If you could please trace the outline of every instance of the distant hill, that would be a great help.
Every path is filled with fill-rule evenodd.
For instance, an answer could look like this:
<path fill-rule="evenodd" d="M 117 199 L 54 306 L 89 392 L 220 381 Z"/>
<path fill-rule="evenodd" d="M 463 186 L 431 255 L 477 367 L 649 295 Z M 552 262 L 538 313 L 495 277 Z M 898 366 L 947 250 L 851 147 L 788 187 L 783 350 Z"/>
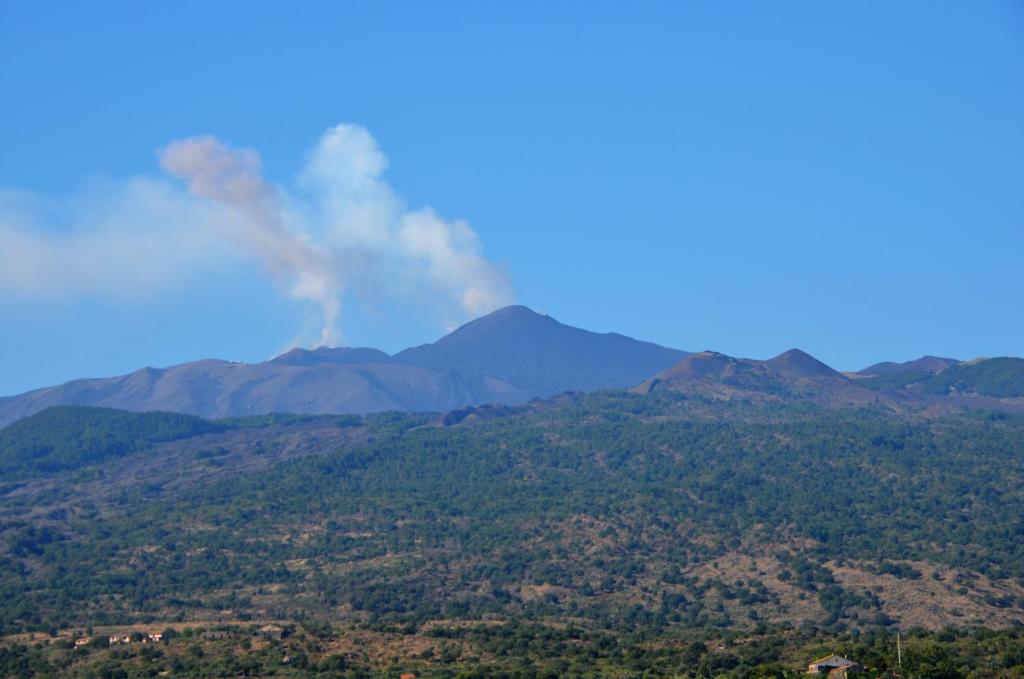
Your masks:
<path fill-rule="evenodd" d="M 894 408 L 909 406 L 917 408 L 954 408 L 969 406 L 1020 412 L 1024 405 L 1019 399 L 1024 398 L 1024 359 L 1007 357 L 960 362 L 951 359 L 928 356 L 904 363 L 880 363 L 855 373 L 840 373 L 799 349 L 793 349 L 768 360 L 736 358 L 709 351 L 692 354 L 646 381 L 633 391 L 641 393 L 665 390 L 719 399 L 800 400 L 831 406 L 851 406 L 879 404 Z"/>
<path fill-rule="evenodd" d="M 225 426 L 187 415 L 161 412 L 133 413 L 112 409 L 60 406 L 48 408 L 0 430 L 0 476 L 7 480 L 29 475 L 61 472 L 122 457 L 144 450 L 154 443 L 170 441 L 223 430 Z"/>
<path fill-rule="evenodd" d="M 845 379 L 836 371 L 817 359 L 803 351 L 794 348 L 764 362 L 763 365 L 772 373 L 785 377 L 795 379 L 823 378 L 830 379 Z"/>
<path fill-rule="evenodd" d="M 243 416 L 280 412 L 317 414 L 365 413 L 383 411 L 440 411 L 492 402 L 513 404 L 566 391 L 580 391 L 631 386 L 668 367 L 687 353 L 615 334 L 599 334 L 569 326 L 520 306 L 505 308 L 467 324 L 437 342 L 406 350 L 394 356 L 372 348 L 294 349 L 267 362 L 247 364 L 207 359 L 162 369 L 146 368 L 118 377 L 80 380 L 0 399 L 0 426 L 54 405 L 89 405 L 136 411 L 162 410 L 211 417 Z"/>
<path fill-rule="evenodd" d="M 657 374 L 654 379 L 664 382 L 668 381 L 688 379 L 706 379 L 725 380 L 733 378 L 738 375 L 752 371 L 756 368 L 755 362 L 739 359 L 712 351 L 703 351 L 686 357 L 670 368 Z"/>
<path fill-rule="evenodd" d="M 913 372 L 920 372 L 933 373 L 960 362 L 956 359 L 931 356 L 926 356 L 902 363 L 888 362 L 877 363 L 856 373 L 866 376 L 882 376 Z"/>
<path fill-rule="evenodd" d="M 868 377 L 856 380 L 859 385 L 876 390 L 904 390 L 911 393 L 938 396 L 956 396 L 965 395 L 1004 399 L 1024 397 L 1024 358 L 1004 357 L 947 363 L 948 359 L 935 359 L 929 356 L 904 364 L 880 364 L 860 372 Z"/>
<path fill-rule="evenodd" d="M 1015 398 L 1024 397 L 1024 358 L 1001 357 L 967 362 L 951 366 L 923 380 L 923 388 L 931 393 L 942 394 L 951 392 L 970 393 L 997 398 Z"/>
<path fill-rule="evenodd" d="M 670 368 L 657 374 L 636 389 L 642 393 L 666 389 L 677 392 L 696 394 L 718 398 L 762 398 L 810 400 L 823 404 L 865 404 L 879 401 L 879 397 L 800 349 L 792 349 L 768 360 L 737 358 L 709 351 L 692 354 Z"/>
<path fill-rule="evenodd" d="M 792 349 L 768 360 L 760 360 L 731 357 L 717 352 L 705 351 L 689 355 L 670 368 L 656 375 L 655 379 L 666 381 L 682 379 L 709 379 L 727 381 L 746 375 L 750 376 L 779 377 L 795 380 L 810 379 L 824 379 L 848 381 L 843 375 L 806 353 L 798 349 Z"/>
<path fill-rule="evenodd" d="M 266 362 L 252 365 L 215 360 L 204 360 L 161 369 L 146 368 L 120 377 L 78 380 L 14 397 L 0 399 L 0 425 L 53 405 L 85 405 L 110 407 L 136 411 L 158 410 L 214 417 L 254 415 L 275 412 L 308 413 L 356 413 L 389 410 L 430 410 L 458 400 L 459 392 L 448 383 L 444 375 L 418 367 L 375 363 L 345 365 L 333 362 L 301 364 Z"/>

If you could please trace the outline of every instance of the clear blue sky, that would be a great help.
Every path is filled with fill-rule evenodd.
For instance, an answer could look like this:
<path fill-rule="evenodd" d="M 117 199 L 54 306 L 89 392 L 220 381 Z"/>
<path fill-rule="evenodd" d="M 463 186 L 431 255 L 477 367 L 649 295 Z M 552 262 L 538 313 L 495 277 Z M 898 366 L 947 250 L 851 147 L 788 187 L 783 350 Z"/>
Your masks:
<path fill-rule="evenodd" d="M 781 3 L 659 2 L 263 3 L 256 2 L 58 3 L 0 1 L 0 187 L 46 203 L 44 218 L 17 225 L 20 234 L 60 240 L 62 230 L 81 230 L 93 194 L 142 176 L 165 182 L 156 151 L 173 140 L 210 133 L 227 145 L 258 150 L 268 182 L 290 188 L 324 130 L 345 121 L 368 129 L 389 161 L 385 180 L 411 209 L 428 206 L 447 219 L 465 219 L 482 241 L 483 254 L 509 275 L 519 302 L 586 329 L 619 332 L 680 348 L 762 358 L 797 345 L 839 369 L 855 369 L 879 360 L 906 360 L 927 353 L 960 357 L 1024 354 L 1024 9 L 1020 2 Z M 305 311 L 250 258 L 225 257 L 222 266 L 206 264 L 137 295 L 0 286 L 0 395 L 85 376 L 102 376 L 207 357 L 262 361 L 295 337 Z M 344 344 L 396 349 L 436 339 L 447 321 L 400 300 L 373 301 L 365 290 L 345 297 L 340 324 Z M 22 255 L 7 247 L 0 265 L 11 268 Z"/>

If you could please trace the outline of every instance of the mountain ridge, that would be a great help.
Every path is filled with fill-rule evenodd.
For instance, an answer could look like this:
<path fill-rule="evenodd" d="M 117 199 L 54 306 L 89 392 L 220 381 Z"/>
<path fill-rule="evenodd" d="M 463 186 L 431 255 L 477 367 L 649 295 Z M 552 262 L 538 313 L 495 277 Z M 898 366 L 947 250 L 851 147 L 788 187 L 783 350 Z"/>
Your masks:
<path fill-rule="evenodd" d="M 966 405 L 1018 409 L 1024 407 L 1024 359 L 1005 357 L 964 361 L 927 355 L 906 363 L 881 362 L 857 372 L 840 373 L 801 349 L 793 348 L 766 360 L 733 357 L 714 351 L 691 353 L 612 333 L 598 333 L 567 325 L 523 306 L 508 306 L 469 322 L 432 343 L 407 348 L 392 355 L 370 347 L 295 348 L 258 364 L 207 359 L 161 368 L 148 367 L 115 377 L 79 379 L 0 399 L 0 427 L 54 405 L 84 405 L 136 411 L 166 411 L 214 418 L 282 413 L 321 414 L 361 414 L 385 411 L 450 412 L 492 404 L 511 406 L 565 392 L 586 392 L 604 389 L 630 389 L 642 393 L 664 389 L 717 399 L 800 400 L 831 406 L 885 405 L 896 409 L 908 405 Z"/>
<path fill-rule="evenodd" d="M 961 362 L 956 359 L 925 355 L 917 359 L 900 363 L 892 362 L 880 362 L 856 372 L 856 374 L 864 376 L 878 376 L 896 374 L 911 371 L 918 371 L 937 372 L 945 368 Z"/>
<path fill-rule="evenodd" d="M 596 333 L 570 326 L 521 306 L 509 306 L 469 322 L 434 343 L 411 347 L 392 356 L 375 348 L 357 347 L 296 348 L 264 362 L 251 364 L 208 359 L 161 368 L 143 368 L 121 376 L 75 380 L 0 399 L 0 427 L 52 405 L 82 405 L 111 407 L 133 411 L 162 410 L 215 418 L 283 412 L 317 414 L 348 414 L 387 411 L 441 411 L 493 402 L 513 404 L 561 392 L 630 387 L 674 363 L 687 353 L 613 333 Z"/>
<path fill-rule="evenodd" d="M 927 357 L 901 365 L 924 366 L 932 369 L 899 369 L 900 364 L 884 364 L 880 374 L 840 373 L 802 350 L 792 349 L 767 360 L 736 358 L 710 350 L 692 354 L 633 389 L 637 394 L 665 390 L 718 400 L 737 399 L 805 401 L 828 407 L 856 407 L 874 404 L 892 409 L 937 407 L 942 408 L 977 407 L 1019 411 L 1023 405 L 1020 401 L 1024 394 L 1024 359 L 1004 357 L 948 364 L 951 359 L 935 359 Z"/>

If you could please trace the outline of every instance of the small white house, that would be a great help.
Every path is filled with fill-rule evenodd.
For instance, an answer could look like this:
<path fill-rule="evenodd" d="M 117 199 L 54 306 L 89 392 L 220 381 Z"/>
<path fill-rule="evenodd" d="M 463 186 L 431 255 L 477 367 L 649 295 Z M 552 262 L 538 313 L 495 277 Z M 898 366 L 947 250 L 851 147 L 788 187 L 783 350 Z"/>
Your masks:
<path fill-rule="evenodd" d="M 856 663 L 842 656 L 832 654 L 818 659 L 809 664 L 807 673 L 814 675 L 828 675 L 834 679 L 838 677 L 844 677 L 848 674 L 852 674 L 859 671 L 863 668 Z"/>

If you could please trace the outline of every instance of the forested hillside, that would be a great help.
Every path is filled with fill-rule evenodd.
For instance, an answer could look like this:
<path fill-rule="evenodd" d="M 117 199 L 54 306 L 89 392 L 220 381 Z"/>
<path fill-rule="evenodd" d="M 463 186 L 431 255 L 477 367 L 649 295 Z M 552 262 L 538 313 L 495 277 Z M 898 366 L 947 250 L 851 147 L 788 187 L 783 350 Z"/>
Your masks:
<path fill-rule="evenodd" d="M 154 443 L 192 437 L 204 433 L 222 430 L 228 425 L 217 424 L 188 415 L 157 412 L 137 414 L 112 409 L 56 406 L 0 430 L 0 475 L 6 482 L 24 477 L 49 474 L 107 462 L 147 450 Z"/>
<path fill-rule="evenodd" d="M 828 409 L 808 403 L 717 401 L 668 391 L 647 393 L 603 392 L 451 417 L 399 414 L 338 418 L 275 418 L 214 422 L 74 409 L 48 411 L 0 433 L 0 459 L 22 476 L 0 496 L 0 632 L 8 635 L 107 626 L 212 626 L 273 620 L 320 630 L 340 644 L 360 630 L 392 650 L 362 658 L 368 668 L 393 656 L 432 666 L 440 659 L 418 655 L 442 642 L 462 649 L 450 662 L 465 668 L 470 656 L 496 658 L 493 643 L 525 632 L 571 636 L 536 644 L 542 664 L 593 646 L 603 659 L 626 642 L 650 652 L 671 640 L 741 638 L 808 640 L 896 628 L 1007 628 L 1024 623 L 1024 416 L 984 412 L 931 414 L 870 407 Z M 98 421 L 108 429 L 82 439 L 68 423 Z M 45 447 L 54 461 L 44 468 L 16 461 Z M 100 442 L 109 440 L 120 464 L 112 465 Z M 91 441 L 88 455 L 75 455 L 78 440 Z"/>
<path fill-rule="evenodd" d="M 892 364 L 865 379 L 858 380 L 858 384 L 873 389 L 908 389 L 912 392 L 940 396 L 962 393 L 1004 399 L 1013 399 L 1024 397 L 1024 359 L 1011 357 L 1002 357 L 959 363 L 922 363 L 925 359 L 900 366 Z"/>

